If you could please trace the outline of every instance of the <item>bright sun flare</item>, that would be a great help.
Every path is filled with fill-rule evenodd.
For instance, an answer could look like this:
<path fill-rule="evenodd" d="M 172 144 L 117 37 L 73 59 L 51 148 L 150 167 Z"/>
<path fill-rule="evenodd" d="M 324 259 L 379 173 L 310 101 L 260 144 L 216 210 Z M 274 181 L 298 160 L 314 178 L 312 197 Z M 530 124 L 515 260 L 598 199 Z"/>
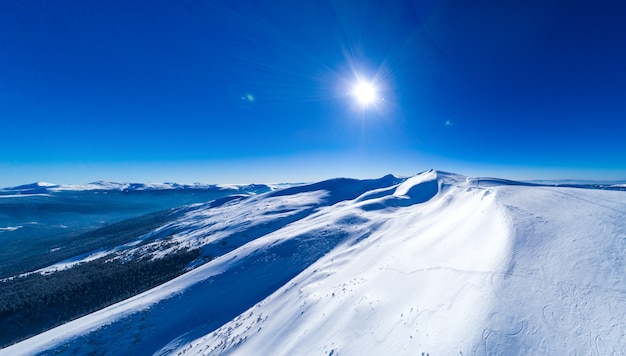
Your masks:
<path fill-rule="evenodd" d="M 366 106 L 372 103 L 376 100 L 376 89 L 373 84 L 365 82 L 360 82 L 355 85 L 353 93 L 356 98 L 361 105 Z"/>

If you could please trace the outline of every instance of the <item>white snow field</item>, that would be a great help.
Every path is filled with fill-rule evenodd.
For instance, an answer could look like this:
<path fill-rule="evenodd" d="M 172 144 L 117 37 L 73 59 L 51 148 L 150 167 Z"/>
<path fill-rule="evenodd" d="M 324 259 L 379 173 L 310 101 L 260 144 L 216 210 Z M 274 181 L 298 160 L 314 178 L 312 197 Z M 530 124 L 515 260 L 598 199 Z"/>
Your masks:
<path fill-rule="evenodd" d="M 167 236 L 168 245 L 180 248 L 203 246 L 203 254 L 217 258 L 159 287 L 0 350 L 0 355 L 62 354 L 285 355 L 499 355 L 626 354 L 626 195 L 625 191 L 551 187 L 487 178 L 469 178 L 444 172 L 430 171 L 408 178 L 388 176 L 375 180 L 338 179 L 198 206 L 178 220 L 151 233 L 156 245 L 146 251 L 157 258 L 171 247 L 155 248 Z"/>

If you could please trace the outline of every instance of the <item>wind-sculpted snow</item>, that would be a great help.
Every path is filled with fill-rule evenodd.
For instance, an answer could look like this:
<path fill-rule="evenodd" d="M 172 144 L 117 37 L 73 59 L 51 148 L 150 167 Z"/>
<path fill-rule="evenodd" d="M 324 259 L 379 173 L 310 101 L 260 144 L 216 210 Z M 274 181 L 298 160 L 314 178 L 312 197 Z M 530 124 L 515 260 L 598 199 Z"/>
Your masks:
<path fill-rule="evenodd" d="M 563 188 L 487 178 L 469 178 L 445 172 L 430 171 L 408 178 L 389 176 L 373 180 L 337 179 L 250 196 L 235 196 L 181 210 L 177 219 L 142 237 L 117 253 L 159 256 L 181 249 L 202 248 L 202 259 L 208 262 L 159 287 L 1 350 L 0 354 L 185 354 L 359 355 L 514 354 L 626 354 L 626 288 L 624 260 L 626 256 L 626 192 Z"/>
<path fill-rule="evenodd" d="M 593 190 L 540 188 L 521 190 L 502 186 L 497 193 L 511 222 L 513 242 L 506 273 L 494 280 L 495 299 L 482 335 L 484 340 L 477 348 L 477 353 L 512 354 L 562 354 L 570 352 L 599 355 L 626 354 L 626 270 L 624 262 L 626 256 L 626 193 Z"/>

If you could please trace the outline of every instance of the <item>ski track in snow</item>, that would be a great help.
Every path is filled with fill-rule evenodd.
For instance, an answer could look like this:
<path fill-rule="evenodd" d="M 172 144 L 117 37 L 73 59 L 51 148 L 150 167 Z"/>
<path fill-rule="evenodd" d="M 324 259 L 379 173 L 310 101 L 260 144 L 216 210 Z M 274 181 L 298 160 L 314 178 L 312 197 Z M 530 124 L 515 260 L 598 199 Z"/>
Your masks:
<path fill-rule="evenodd" d="M 176 220 L 140 238 L 150 242 L 141 251 L 158 256 L 171 250 L 163 246 L 203 247 L 203 254 L 219 257 L 159 287 L 1 350 L 0 355 L 63 354 L 152 354 L 195 355 L 199 354 L 346 355 L 383 354 L 406 355 L 565 354 L 626 355 L 626 288 L 624 260 L 626 253 L 626 192 L 550 187 L 493 179 L 472 179 L 444 172 L 429 171 L 407 179 L 391 176 L 365 181 L 339 179 L 196 206 Z"/>

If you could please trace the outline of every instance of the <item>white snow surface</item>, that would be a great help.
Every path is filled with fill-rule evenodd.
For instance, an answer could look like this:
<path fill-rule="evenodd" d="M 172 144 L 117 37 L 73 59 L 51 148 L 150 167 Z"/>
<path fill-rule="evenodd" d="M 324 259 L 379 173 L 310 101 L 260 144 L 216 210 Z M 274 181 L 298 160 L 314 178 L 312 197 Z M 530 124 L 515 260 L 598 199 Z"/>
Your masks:
<path fill-rule="evenodd" d="M 64 354 L 281 355 L 381 355 L 590 354 L 597 355 L 626 354 L 626 192 L 540 186 L 489 178 L 469 178 L 445 172 L 429 171 L 410 178 L 387 176 L 377 180 L 338 179 L 210 204 L 199 205 L 173 223 L 153 231 L 152 239 L 166 234 L 185 248 L 203 246 L 203 253 L 217 258 L 156 288 L 1 350 L 0 355 Z"/>
<path fill-rule="evenodd" d="M 8 226 L 6 227 L 0 227 L 0 232 L 8 232 L 15 231 L 23 227 L 24 226 Z"/>
<path fill-rule="evenodd" d="M 39 182 L 35 183 L 36 186 L 43 187 L 49 187 L 56 186 L 56 184 L 47 182 Z"/>

